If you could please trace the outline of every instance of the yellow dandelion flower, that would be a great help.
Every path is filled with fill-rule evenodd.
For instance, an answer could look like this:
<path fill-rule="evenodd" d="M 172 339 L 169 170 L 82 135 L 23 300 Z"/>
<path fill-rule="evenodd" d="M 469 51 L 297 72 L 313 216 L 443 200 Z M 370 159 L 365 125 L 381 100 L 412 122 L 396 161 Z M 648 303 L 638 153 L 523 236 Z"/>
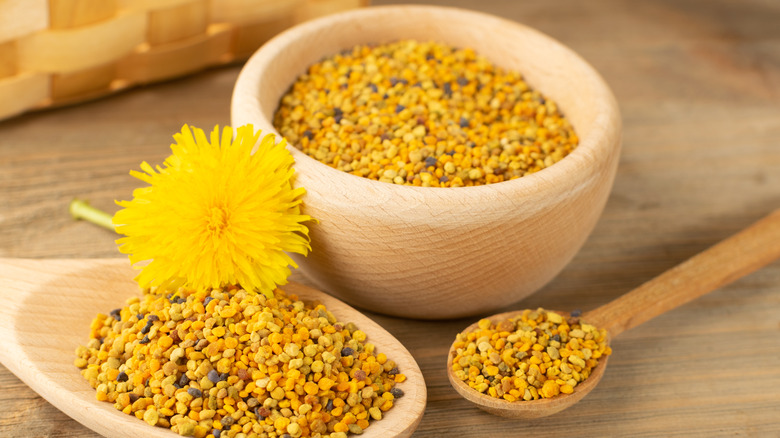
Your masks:
<path fill-rule="evenodd" d="M 209 140 L 202 130 L 185 125 L 180 133 L 174 134 L 173 154 L 166 159 L 163 167 L 153 167 L 144 161 L 140 166 L 143 172 L 131 171 L 131 175 L 150 185 L 134 190 L 132 200 L 116 202 L 123 208 L 112 218 L 117 232 L 126 236 L 117 240 L 121 252 L 127 254 L 134 267 L 142 270 L 136 278 L 141 287 L 191 287 L 199 290 L 237 284 L 250 291 L 258 291 L 270 295 L 277 285 L 285 284 L 290 273 L 289 266 L 298 267 L 285 252 L 292 252 L 306 255 L 310 249 L 307 227 L 302 223 L 312 219 L 300 212 L 301 197 L 306 191 L 302 188 L 292 188 L 293 158 L 285 148 L 285 141 L 276 144 L 273 135 L 264 135 L 256 151 L 251 153 L 260 138 L 260 132 L 255 133 L 251 124 L 238 128 L 234 137 L 231 127 L 225 127 L 220 137 L 219 128 L 215 127 Z"/>

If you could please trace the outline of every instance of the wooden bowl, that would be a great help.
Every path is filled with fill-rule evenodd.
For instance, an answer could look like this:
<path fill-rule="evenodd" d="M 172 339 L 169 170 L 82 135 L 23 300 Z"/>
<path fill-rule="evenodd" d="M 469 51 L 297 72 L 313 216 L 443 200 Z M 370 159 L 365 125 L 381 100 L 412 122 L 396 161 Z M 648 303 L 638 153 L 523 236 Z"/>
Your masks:
<path fill-rule="evenodd" d="M 436 319 L 482 314 L 520 300 L 545 285 L 571 260 L 595 225 L 608 197 L 619 160 L 621 121 L 615 98 L 598 73 L 570 49 L 529 27 L 486 14 L 459 9 L 428 6 L 373 7 L 336 14 L 298 25 L 269 41 L 252 56 L 239 75 L 232 99 L 232 125 L 237 126 L 250 123 L 266 132 L 277 132 L 271 123 L 280 98 L 307 67 L 327 56 L 362 43 L 384 43 L 402 39 L 431 40 L 459 47 L 471 47 L 499 66 L 521 72 L 530 85 L 558 103 L 580 137 L 580 144 L 571 154 L 549 168 L 518 179 L 477 187 L 433 188 L 402 186 L 361 178 L 326 166 L 291 146 L 296 162 L 297 184 L 307 188 L 303 209 L 320 222 L 310 226 L 313 252 L 306 258 L 295 258 L 306 276 L 318 287 L 349 303 L 368 310 L 402 317 Z"/>

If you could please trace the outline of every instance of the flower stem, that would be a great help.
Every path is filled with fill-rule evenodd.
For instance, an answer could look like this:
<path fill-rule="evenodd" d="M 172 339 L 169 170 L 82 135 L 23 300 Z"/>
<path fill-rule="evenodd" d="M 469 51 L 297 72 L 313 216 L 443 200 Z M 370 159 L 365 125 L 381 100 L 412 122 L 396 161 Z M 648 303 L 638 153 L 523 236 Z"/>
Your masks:
<path fill-rule="evenodd" d="M 115 232 L 115 227 L 112 221 L 112 216 L 107 213 L 92 206 L 86 201 L 78 199 L 73 199 L 69 206 L 69 211 L 72 217 L 77 220 L 85 220 L 92 223 Z"/>

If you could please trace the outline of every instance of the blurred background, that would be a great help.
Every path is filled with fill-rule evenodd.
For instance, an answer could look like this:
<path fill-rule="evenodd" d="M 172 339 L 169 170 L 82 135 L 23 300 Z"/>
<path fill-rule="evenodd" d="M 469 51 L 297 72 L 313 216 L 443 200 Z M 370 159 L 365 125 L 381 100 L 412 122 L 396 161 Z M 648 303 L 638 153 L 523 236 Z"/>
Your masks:
<path fill-rule="evenodd" d="M 680 0 L 428 1 L 372 0 L 371 5 L 410 3 L 448 5 L 483 11 L 531 26 L 571 47 L 599 71 L 616 95 L 623 117 L 623 148 L 616 181 L 602 218 L 582 250 L 554 281 L 510 309 L 537 307 L 588 310 L 613 299 L 780 207 L 780 2 L 763 0 Z M 113 233 L 70 218 L 66 206 L 77 196 L 113 214 L 116 199 L 129 199 L 137 182 L 127 174 L 141 162 L 160 163 L 168 154 L 172 136 L 185 123 L 206 129 L 228 123 L 231 92 L 243 60 L 266 39 L 293 24 L 343 9 L 372 6 L 361 0 L 167 1 L 0 0 L 0 257 L 64 258 L 119 257 Z M 446 351 L 455 334 L 472 320 L 432 322 L 402 320 L 368 313 L 405 344 L 420 364 L 428 385 L 429 404 L 416 436 L 517 436 L 523 432 L 537 435 L 626 436 L 716 435 L 780 436 L 780 390 L 780 318 L 780 265 L 775 264 L 625 334 L 615 342 L 609 370 L 597 389 L 578 405 L 549 420 L 521 421 L 493 417 L 464 402 L 450 387 L 444 371 Z M 95 435 L 54 408 L 0 365 L 0 436 L 82 437 Z M 252 13 L 237 12 L 253 3 Z"/>

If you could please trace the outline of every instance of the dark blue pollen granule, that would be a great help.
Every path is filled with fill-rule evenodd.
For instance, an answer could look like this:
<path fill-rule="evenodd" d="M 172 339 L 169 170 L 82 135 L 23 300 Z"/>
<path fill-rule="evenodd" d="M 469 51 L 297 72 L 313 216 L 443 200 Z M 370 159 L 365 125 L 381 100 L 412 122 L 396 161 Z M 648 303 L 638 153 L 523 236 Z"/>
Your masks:
<path fill-rule="evenodd" d="M 452 86 L 450 82 L 447 82 L 443 84 L 443 91 L 445 95 L 450 96 L 452 93 Z"/>
<path fill-rule="evenodd" d="M 196 388 L 190 387 L 187 391 L 191 396 L 195 398 L 199 398 L 202 397 L 202 392 L 201 390 Z"/>
<path fill-rule="evenodd" d="M 394 397 L 396 399 L 400 398 L 404 396 L 404 392 L 399 388 L 393 387 L 390 391 L 390 392 Z"/>
<path fill-rule="evenodd" d="M 190 379 L 185 375 L 187 374 L 182 374 L 182 375 L 179 380 L 178 383 L 181 387 L 185 386 L 188 384 L 189 384 Z"/>
<path fill-rule="evenodd" d="M 158 321 L 160 317 L 154 314 L 149 314 L 148 317 L 148 321 L 153 321 L 151 322 Z"/>
<path fill-rule="evenodd" d="M 445 152 L 446 155 L 453 156 L 455 153 L 455 151 L 453 150 L 451 151 Z"/>
<path fill-rule="evenodd" d="M 142 320 L 144 316 L 142 316 L 144 315 L 140 313 L 136 315 L 136 317 L 138 321 Z"/>
<path fill-rule="evenodd" d="M 571 317 L 579 317 L 582 315 L 582 311 L 580 309 L 576 309 L 571 311 Z"/>
<path fill-rule="evenodd" d="M 208 372 L 207 376 L 210 381 L 215 384 L 219 382 L 220 378 L 219 373 L 215 370 L 213 369 Z"/>
<path fill-rule="evenodd" d="M 177 382 L 174 382 L 173 386 L 177 389 L 180 389 L 184 387 Z"/>
<path fill-rule="evenodd" d="M 459 126 L 462 128 L 466 128 L 469 127 L 470 123 L 468 119 L 464 117 L 461 117 L 459 122 Z"/>
<path fill-rule="evenodd" d="M 370 83 L 369 86 L 374 94 L 378 92 L 378 88 L 376 84 Z"/>
<path fill-rule="evenodd" d="M 204 300 L 204 307 L 208 305 L 214 298 L 210 296 L 207 296 Z"/>
<path fill-rule="evenodd" d="M 555 334 L 557 335 L 552 336 L 551 340 L 558 342 L 562 341 L 561 340 L 561 338 L 559 334 Z"/>
<path fill-rule="evenodd" d="M 449 181 L 449 178 L 445 175 L 444 175 L 439 178 L 439 182 L 445 182 Z"/>
<path fill-rule="evenodd" d="M 459 77 L 457 80 L 458 85 L 462 87 L 468 85 L 469 81 L 467 78 L 463 77 Z"/>
<path fill-rule="evenodd" d="M 304 136 L 305 137 L 310 140 L 312 139 L 314 135 L 313 134 L 309 129 L 305 130 L 303 134 Z"/>
<path fill-rule="evenodd" d="M 141 329 L 141 334 L 145 334 L 149 333 L 150 330 L 153 325 L 153 321 L 148 321 L 145 326 Z"/>
<path fill-rule="evenodd" d="M 186 298 L 182 297 L 177 297 L 175 302 L 177 303 L 175 304 L 182 304 L 186 302 Z"/>
<path fill-rule="evenodd" d="M 343 116 L 343 110 L 341 109 L 342 108 L 336 107 L 333 109 L 334 117 L 338 117 Z"/>
<path fill-rule="evenodd" d="M 354 354 L 355 352 L 353 349 L 349 347 L 346 347 L 342 349 L 341 354 L 343 356 L 350 356 Z"/>
<path fill-rule="evenodd" d="M 127 381 L 129 377 L 128 376 L 124 371 L 123 371 L 119 373 L 116 378 L 117 382 L 123 382 Z"/>
<path fill-rule="evenodd" d="M 111 311 L 110 314 L 111 317 L 118 321 L 121 321 L 121 313 L 120 315 L 121 309 L 118 308 Z"/>
<path fill-rule="evenodd" d="M 398 104 L 395 109 L 395 113 L 399 113 L 405 109 L 406 107 L 404 105 Z"/>
<path fill-rule="evenodd" d="M 425 167 L 434 166 L 437 164 L 437 159 L 434 157 L 430 156 L 425 158 Z"/>
<path fill-rule="evenodd" d="M 218 438 L 221 436 L 222 432 L 222 430 L 218 429 L 213 429 L 211 434 L 216 438 Z"/>
<path fill-rule="evenodd" d="M 398 368 L 397 367 L 393 367 L 390 371 L 387 372 L 387 374 L 393 376 L 398 374 L 399 372 Z"/>
<path fill-rule="evenodd" d="M 330 411 L 332 410 L 334 406 L 333 405 L 333 400 L 331 399 L 329 399 L 326 404 L 325 409 L 326 411 Z"/>
<path fill-rule="evenodd" d="M 225 381 L 227 380 L 229 376 L 228 373 L 221 373 L 219 377 L 220 381 Z"/>
<path fill-rule="evenodd" d="M 141 344 L 146 344 L 150 342 L 148 335 L 147 335 L 140 341 L 138 342 Z"/>

